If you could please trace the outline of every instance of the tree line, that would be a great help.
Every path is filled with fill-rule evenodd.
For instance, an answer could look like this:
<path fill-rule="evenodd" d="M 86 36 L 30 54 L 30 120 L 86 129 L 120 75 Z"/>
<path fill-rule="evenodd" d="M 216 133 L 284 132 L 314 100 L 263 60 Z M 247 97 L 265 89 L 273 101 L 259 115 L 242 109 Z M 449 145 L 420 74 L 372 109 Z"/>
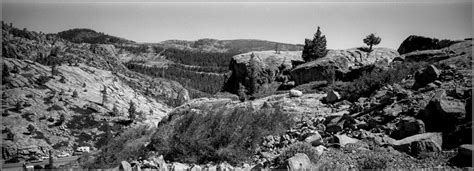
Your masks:
<path fill-rule="evenodd" d="M 132 62 L 128 62 L 124 64 L 128 69 L 155 77 L 159 77 L 168 79 L 173 80 L 178 82 L 187 88 L 192 88 L 210 94 L 214 94 L 222 90 L 224 83 L 226 79 L 226 74 L 211 73 L 199 72 L 190 71 L 179 67 L 175 67 L 171 65 L 167 67 L 160 67 L 148 66 L 141 64 Z"/>

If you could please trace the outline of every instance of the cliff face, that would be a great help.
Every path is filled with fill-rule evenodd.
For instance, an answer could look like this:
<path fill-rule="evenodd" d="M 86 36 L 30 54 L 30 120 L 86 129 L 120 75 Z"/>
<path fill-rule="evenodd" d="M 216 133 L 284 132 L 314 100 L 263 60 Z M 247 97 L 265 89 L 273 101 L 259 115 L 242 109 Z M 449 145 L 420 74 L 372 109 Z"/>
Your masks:
<path fill-rule="evenodd" d="M 107 142 L 107 127 L 113 132 L 118 133 L 124 125 L 117 124 L 122 121 L 127 121 L 129 116 L 130 101 L 135 104 L 138 117 L 136 123 L 154 125 L 171 110 L 169 106 L 134 89 L 124 82 L 121 76 L 115 75 L 111 72 L 84 65 L 74 66 L 61 65 L 56 67 L 54 73 L 51 67 L 27 60 L 4 58 L 2 62 L 3 69 L 2 96 L 2 130 L 8 129 L 13 136 L 4 142 L 2 147 L 6 153 L 2 157 L 7 160 L 16 157 L 47 156 L 48 149 L 54 149 L 55 154 L 62 152 L 72 152 L 74 147 L 83 146 L 99 147 Z"/>
<path fill-rule="evenodd" d="M 189 93 L 179 83 L 165 79 L 153 78 L 129 71 L 118 59 L 114 45 L 96 44 L 76 44 L 60 38 L 53 34 L 43 34 L 2 25 L 2 85 L 2 134 L 9 135 L 3 137 L 2 146 L 2 159 L 7 160 L 15 158 L 24 158 L 47 156 L 48 150 L 53 150 L 54 156 L 66 152 L 70 154 L 79 146 L 89 146 L 95 148 L 105 145 L 115 134 L 119 134 L 123 129 L 137 125 L 145 124 L 154 126 L 171 110 L 171 106 L 178 106 L 189 100 Z M 131 102 L 135 107 L 136 118 L 132 120 L 129 115 L 129 111 Z"/>
<path fill-rule="evenodd" d="M 48 66 L 64 64 L 70 66 L 75 66 L 82 64 L 99 69 L 111 71 L 123 75 L 123 80 L 130 80 L 125 82 L 140 92 L 152 94 L 155 99 L 164 102 L 169 105 L 176 106 L 181 104 L 189 100 L 189 93 L 184 87 L 177 82 L 165 79 L 153 78 L 131 72 L 122 64 L 120 58 L 128 54 L 120 54 L 113 44 L 90 44 L 86 43 L 76 44 L 60 38 L 56 35 L 52 34 L 47 35 L 30 31 L 20 30 L 16 28 L 3 25 L 2 30 L 2 58 L 13 58 L 35 62 Z"/>
<path fill-rule="evenodd" d="M 337 79 L 349 79 L 347 74 L 356 69 L 371 65 L 375 65 L 380 67 L 387 66 L 395 57 L 399 56 L 398 52 L 392 49 L 384 48 L 375 48 L 372 52 L 368 53 L 362 51 L 358 49 L 338 50 L 329 50 L 328 54 L 324 57 L 307 63 L 302 64 L 291 70 L 290 74 L 296 85 L 307 83 L 313 81 L 317 81 L 326 80 L 331 77 L 330 72 L 326 72 L 334 68 Z"/>
<path fill-rule="evenodd" d="M 274 51 L 260 51 L 256 52 L 251 52 L 237 55 L 233 57 L 229 66 L 232 73 L 230 77 L 227 81 L 225 86 L 227 91 L 234 93 L 237 93 L 240 83 L 247 89 L 251 86 L 250 75 L 250 57 L 252 53 L 255 55 L 255 66 L 257 66 L 259 72 L 257 74 L 257 93 L 263 87 L 267 86 L 275 81 L 277 75 L 290 70 L 293 68 L 292 61 L 303 61 L 301 55 L 301 51 L 283 51 L 276 55 Z"/>

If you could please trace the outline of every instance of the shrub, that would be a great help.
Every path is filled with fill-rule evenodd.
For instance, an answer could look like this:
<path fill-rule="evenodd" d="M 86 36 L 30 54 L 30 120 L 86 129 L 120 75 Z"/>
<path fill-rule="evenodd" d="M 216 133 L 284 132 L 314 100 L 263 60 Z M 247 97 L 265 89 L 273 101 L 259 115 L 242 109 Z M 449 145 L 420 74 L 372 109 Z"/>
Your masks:
<path fill-rule="evenodd" d="M 387 157 L 386 156 L 375 153 L 369 153 L 364 155 L 363 154 L 362 158 L 358 159 L 357 162 L 359 168 L 362 169 L 383 169 L 388 167 L 389 162 Z"/>
<path fill-rule="evenodd" d="M 212 110 L 206 109 L 211 112 L 204 115 L 190 112 L 182 114 L 173 124 L 161 125 L 153 136 L 153 146 L 157 152 L 164 155 L 165 159 L 175 161 L 190 163 L 197 163 L 220 162 L 225 161 L 231 164 L 239 164 L 250 160 L 250 158 L 262 142 L 264 136 L 271 135 L 277 135 L 282 133 L 293 125 L 293 119 L 288 115 L 274 109 L 262 109 L 258 110 L 245 108 L 238 108 L 228 114 L 223 114 L 216 109 Z"/>
<path fill-rule="evenodd" d="M 298 153 L 302 153 L 306 154 L 313 163 L 316 163 L 319 158 L 317 151 L 313 148 L 311 144 L 303 142 L 297 142 L 287 147 L 281 152 L 279 156 L 276 160 L 276 164 L 280 166 L 284 164 L 287 159 L 293 157 L 294 155 Z"/>
<path fill-rule="evenodd" d="M 338 91 L 342 93 L 344 99 L 351 101 L 355 101 L 361 97 L 367 97 L 371 95 L 375 91 L 383 87 L 383 86 L 399 82 L 401 81 L 409 75 L 412 75 L 418 69 L 423 67 L 427 63 L 404 63 L 402 64 L 398 64 L 386 70 L 379 69 L 375 69 L 370 72 L 363 72 L 361 76 L 351 82 L 336 82 L 325 89 L 330 90 L 334 90 Z"/>
<path fill-rule="evenodd" d="M 115 167 L 122 161 L 126 160 L 128 161 L 136 159 L 143 158 L 147 155 L 147 151 L 146 146 L 150 140 L 150 138 L 153 132 L 153 129 L 146 125 L 141 125 L 136 127 L 127 129 L 101 149 L 101 151 L 93 161 L 88 161 L 85 163 L 81 163 L 81 165 L 87 168 L 110 168 Z"/>
<path fill-rule="evenodd" d="M 45 85 L 45 83 L 46 83 L 50 80 L 52 79 L 48 76 L 45 76 L 43 75 L 39 77 L 36 82 L 37 82 L 37 84 L 41 85 Z"/>

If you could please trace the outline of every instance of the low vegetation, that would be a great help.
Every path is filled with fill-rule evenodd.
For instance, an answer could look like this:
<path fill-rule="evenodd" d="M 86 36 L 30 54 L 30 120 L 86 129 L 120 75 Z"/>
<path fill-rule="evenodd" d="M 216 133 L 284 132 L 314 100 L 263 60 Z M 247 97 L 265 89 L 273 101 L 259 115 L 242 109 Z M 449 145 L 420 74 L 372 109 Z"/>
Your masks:
<path fill-rule="evenodd" d="M 397 83 L 401 81 L 409 75 L 413 75 L 417 69 L 422 68 L 427 63 L 404 63 L 402 64 L 396 64 L 392 67 L 386 70 L 382 69 L 375 69 L 370 72 L 362 72 L 362 74 L 359 78 L 355 79 L 350 82 L 345 82 L 337 81 L 329 86 L 323 89 L 327 90 L 334 90 L 338 91 L 342 94 L 344 99 L 351 101 L 355 101 L 361 97 L 368 97 L 375 91 L 381 88 L 386 85 Z"/>
<path fill-rule="evenodd" d="M 163 154 L 166 160 L 177 161 L 188 163 L 196 163 L 219 162 L 226 161 L 232 164 L 237 164 L 248 161 L 263 140 L 263 137 L 269 135 L 277 135 L 282 133 L 292 125 L 293 121 L 289 116 L 275 109 L 262 109 L 258 110 L 254 109 L 240 108 L 242 109 L 236 109 L 231 113 L 223 115 L 221 111 L 209 110 L 214 113 L 201 114 L 190 112 L 184 114 L 175 122 L 179 122 L 172 128 L 169 126 L 162 126 L 153 136 L 153 145 L 155 149 L 159 154 Z"/>
<path fill-rule="evenodd" d="M 296 154 L 299 153 L 303 153 L 307 155 L 311 161 L 311 162 L 315 163 L 318 161 L 319 157 L 319 156 L 316 150 L 311 144 L 304 142 L 297 142 L 287 147 L 281 152 L 279 156 L 276 160 L 276 164 L 280 166 L 283 165 L 284 165 L 284 163 L 287 159 L 292 157 Z"/>
<path fill-rule="evenodd" d="M 101 152 L 97 155 L 95 160 L 85 160 L 88 162 L 81 164 L 87 168 L 109 168 L 116 167 L 120 162 L 124 160 L 137 159 L 141 157 L 145 157 L 147 153 L 145 152 L 147 151 L 145 146 L 149 143 L 153 131 L 150 127 L 145 125 L 141 125 L 133 128 L 130 128 L 126 130 L 118 136 L 116 137 L 104 147 L 102 148 Z"/>

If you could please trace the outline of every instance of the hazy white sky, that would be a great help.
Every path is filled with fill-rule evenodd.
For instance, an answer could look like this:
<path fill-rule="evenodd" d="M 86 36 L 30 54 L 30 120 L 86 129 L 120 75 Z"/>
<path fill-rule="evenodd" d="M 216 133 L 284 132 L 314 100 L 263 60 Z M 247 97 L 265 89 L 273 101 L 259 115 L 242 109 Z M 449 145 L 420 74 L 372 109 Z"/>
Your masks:
<path fill-rule="evenodd" d="M 368 33 L 375 33 L 382 38 L 381 46 L 396 49 L 406 37 L 413 34 L 439 38 L 462 39 L 472 36 L 472 11 L 473 5 L 471 0 L 446 1 L 442 0 L 430 1 L 423 0 L 411 1 L 375 1 L 371 0 L 363 1 L 357 1 L 345 0 L 337 2 L 320 1 L 316 2 L 303 1 L 299 2 L 290 2 L 261 0 L 261 2 L 167 2 L 136 0 L 132 2 L 125 2 L 117 0 L 103 0 L 99 2 L 91 0 L 84 1 L 34 0 L 2 0 L 2 19 L 6 22 L 13 22 L 14 26 L 31 30 L 53 33 L 73 28 L 90 28 L 94 30 L 140 42 L 158 42 L 170 39 L 194 40 L 202 38 L 231 39 L 260 39 L 281 42 L 303 44 L 305 38 L 311 38 L 319 25 L 327 38 L 328 48 L 337 49 L 349 48 L 363 46 L 362 40 Z"/>

